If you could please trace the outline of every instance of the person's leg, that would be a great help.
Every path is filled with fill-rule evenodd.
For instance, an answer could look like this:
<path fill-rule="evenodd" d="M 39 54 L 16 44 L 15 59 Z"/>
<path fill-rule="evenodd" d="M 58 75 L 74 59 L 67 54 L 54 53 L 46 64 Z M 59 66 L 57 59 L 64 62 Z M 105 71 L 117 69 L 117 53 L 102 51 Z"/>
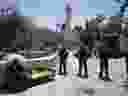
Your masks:
<path fill-rule="evenodd" d="M 87 57 L 83 59 L 84 69 L 84 73 L 85 71 L 84 76 L 86 78 L 88 78 L 88 72 L 87 61 L 88 57 Z"/>
<path fill-rule="evenodd" d="M 67 68 L 66 63 L 67 62 L 63 61 L 63 67 L 64 73 L 62 74 L 67 75 L 67 69 L 66 71 Z"/>
<path fill-rule="evenodd" d="M 83 59 L 79 58 L 79 69 L 78 76 L 80 76 L 81 78 L 82 74 L 82 60 Z"/>
<path fill-rule="evenodd" d="M 105 78 L 103 78 L 107 81 L 111 81 L 109 74 L 109 69 L 108 58 L 106 57 L 104 58 L 104 62 L 105 74 Z"/>
<path fill-rule="evenodd" d="M 104 54 L 105 56 L 104 51 L 103 53 L 100 49 L 99 52 L 100 61 L 100 65 L 99 68 L 100 66 L 99 71 L 98 78 L 101 79 L 103 79 L 104 71 L 104 56 L 105 58 Z"/>
<path fill-rule="evenodd" d="M 63 61 L 64 60 L 60 59 L 60 63 L 59 70 L 59 75 L 62 75 L 62 67 Z"/>
<path fill-rule="evenodd" d="M 105 71 L 105 75 L 108 77 L 109 76 L 108 67 L 109 69 L 108 58 L 104 58 L 104 63 Z"/>
<path fill-rule="evenodd" d="M 99 79 L 103 79 L 104 67 L 104 61 L 102 57 L 101 59 L 100 62 L 101 60 L 100 65 L 100 69 L 99 67 L 100 71 L 99 69 L 100 73 L 99 71 L 99 77 L 98 75 Z"/>
<path fill-rule="evenodd" d="M 78 66 L 79 63 L 77 58 L 75 56 L 74 63 L 75 63 L 74 67 L 75 65 L 74 70 L 75 74 L 79 73 L 78 72 L 79 64 Z"/>

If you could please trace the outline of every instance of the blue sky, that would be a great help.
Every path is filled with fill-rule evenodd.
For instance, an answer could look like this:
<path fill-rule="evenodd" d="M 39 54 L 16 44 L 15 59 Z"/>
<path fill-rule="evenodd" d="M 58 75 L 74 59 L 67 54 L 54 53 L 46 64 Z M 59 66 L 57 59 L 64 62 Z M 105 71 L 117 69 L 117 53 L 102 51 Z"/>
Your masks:
<path fill-rule="evenodd" d="M 17 1 L 17 7 L 22 13 L 22 15 L 37 16 L 63 16 L 64 14 L 65 1 L 63 0 L 21 0 Z M 113 0 L 72 0 L 72 1 L 70 0 L 71 4 L 73 8 L 73 15 L 76 16 L 93 16 L 97 14 L 98 13 L 104 13 L 104 15 L 106 15 L 110 16 L 115 14 L 115 12 L 119 9 L 117 8 L 112 8 L 117 6 L 117 4 L 114 4 Z"/>

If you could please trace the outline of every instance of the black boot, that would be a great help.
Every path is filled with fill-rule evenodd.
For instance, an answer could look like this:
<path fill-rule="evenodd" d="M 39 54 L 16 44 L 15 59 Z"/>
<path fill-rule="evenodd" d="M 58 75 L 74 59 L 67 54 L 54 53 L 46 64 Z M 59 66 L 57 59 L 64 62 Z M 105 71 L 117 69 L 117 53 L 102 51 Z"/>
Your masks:
<path fill-rule="evenodd" d="M 101 80 L 103 80 L 104 79 L 103 74 L 103 72 L 99 72 L 99 74 L 98 78 Z"/>
<path fill-rule="evenodd" d="M 111 82 L 113 80 L 108 76 L 106 76 L 102 79 L 105 81 Z"/>
<path fill-rule="evenodd" d="M 58 75 L 63 75 L 64 73 L 63 72 L 59 72 Z"/>
<path fill-rule="evenodd" d="M 109 70 L 108 58 L 105 58 L 104 61 L 105 73 L 104 81 L 112 81 L 110 78 L 109 73 L 108 69 Z"/>
<path fill-rule="evenodd" d="M 64 72 L 63 75 L 65 76 L 69 73 L 66 72 Z"/>
<path fill-rule="evenodd" d="M 78 77 L 82 77 L 81 73 L 78 73 L 77 75 Z"/>
<path fill-rule="evenodd" d="M 63 75 L 62 69 L 62 65 L 61 64 L 59 70 L 58 75 Z"/>
<path fill-rule="evenodd" d="M 84 78 L 88 78 L 88 74 L 86 74 L 82 77 Z"/>

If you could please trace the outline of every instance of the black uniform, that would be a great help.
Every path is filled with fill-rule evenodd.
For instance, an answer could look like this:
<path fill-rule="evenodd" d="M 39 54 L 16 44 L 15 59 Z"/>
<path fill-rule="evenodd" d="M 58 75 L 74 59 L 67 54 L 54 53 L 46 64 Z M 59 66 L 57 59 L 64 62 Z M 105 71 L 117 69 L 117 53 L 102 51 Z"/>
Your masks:
<path fill-rule="evenodd" d="M 84 65 L 84 77 L 86 77 L 87 79 L 88 75 L 87 62 L 88 56 L 89 58 L 89 52 L 85 49 L 87 48 L 81 47 L 80 46 L 80 50 L 78 52 L 79 66 L 79 71 L 78 76 L 80 76 L 81 78 L 82 74 L 82 68 Z"/>
<path fill-rule="evenodd" d="M 102 79 L 104 79 L 103 74 L 105 71 L 105 79 L 110 80 L 109 75 L 109 70 L 108 57 L 110 54 L 109 53 L 111 49 L 108 49 L 104 47 L 99 47 L 101 48 L 98 48 L 100 59 L 101 59 L 100 66 L 99 78 Z"/>
<path fill-rule="evenodd" d="M 119 51 L 120 53 L 119 47 L 119 43 L 118 45 L 119 41 L 118 43 L 119 35 L 117 34 L 112 33 L 116 31 L 112 31 L 111 33 L 110 31 L 110 34 L 105 33 L 101 41 L 103 42 L 103 46 L 100 46 L 100 48 L 98 48 L 99 55 L 101 60 L 100 69 L 99 78 L 107 80 L 110 80 L 109 75 L 109 68 L 108 59 L 111 58 L 119 58 L 119 54 L 120 56 Z M 103 78 L 103 72 L 105 72 L 105 78 Z"/>
<path fill-rule="evenodd" d="M 128 80 L 128 52 L 126 51 L 122 52 L 120 52 L 120 57 L 121 57 L 125 56 L 126 60 L 125 62 L 126 68 L 125 67 L 126 75 L 126 80 Z"/>
<path fill-rule="evenodd" d="M 120 57 L 124 57 L 125 55 L 126 61 L 125 62 L 126 66 L 126 70 L 125 68 L 126 74 L 126 78 L 128 81 L 128 50 L 124 50 L 124 49 L 128 49 L 127 42 L 127 40 L 126 40 L 128 37 L 124 35 L 124 40 L 121 42 L 124 43 L 122 47 L 121 45 L 119 46 L 123 48 L 120 48 Z M 125 46 L 124 47 L 124 45 L 125 45 Z"/>
<path fill-rule="evenodd" d="M 62 50 L 61 48 L 59 52 L 60 60 L 60 64 L 59 73 L 60 75 L 63 74 L 62 71 L 62 67 L 63 65 L 64 74 L 65 76 L 67 72 L 66 71 L 66 62 L 65 62 L 68 55 L 68 52 L 66 52 L 66 48 L 62 48 Z"/>

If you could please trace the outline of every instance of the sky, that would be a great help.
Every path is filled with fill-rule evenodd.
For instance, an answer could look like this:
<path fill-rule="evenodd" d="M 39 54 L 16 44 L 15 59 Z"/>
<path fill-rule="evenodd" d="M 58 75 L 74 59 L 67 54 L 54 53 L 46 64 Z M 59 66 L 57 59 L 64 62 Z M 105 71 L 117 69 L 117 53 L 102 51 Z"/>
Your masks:
<path fill-rule="evenodd" d="M 0 0 L 0 8 L 9 8 L 7 7 L 15 8 L 16 6 L 16 0 Z"/>
<path fill-rule="evenodd" d="M 71 6 L 72 6 L 73 12 L 72 11 L 73 16 L 93 16 L 97 14 L 98 13 L 103 13 L 105 15 L 109 15 L 107 16 L 114 15 L 115 11 L 119 9 L 117 8 L 116 8 L 118 4 L 116 4 L 115 5 L 114 0 L 20 0 L 18 1 L 17 2 L 17 8 L 18 8 L 22 11 L 24 15 L 39 16 L 64 16 L 64 12 L 65 2 L 70 2 Z"/>

